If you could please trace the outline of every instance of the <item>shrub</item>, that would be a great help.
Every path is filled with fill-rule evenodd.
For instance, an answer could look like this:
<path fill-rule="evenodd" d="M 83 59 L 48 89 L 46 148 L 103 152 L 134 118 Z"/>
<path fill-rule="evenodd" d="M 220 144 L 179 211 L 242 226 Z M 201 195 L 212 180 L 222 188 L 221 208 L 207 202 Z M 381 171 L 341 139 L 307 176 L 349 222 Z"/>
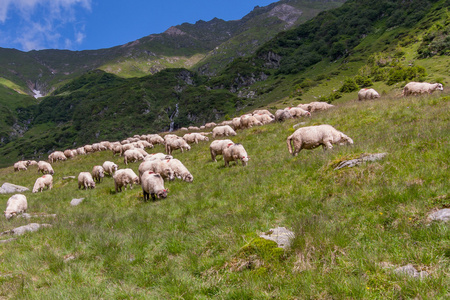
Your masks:
<path fill-rule="evenodd" d="M 339 90 L 339 92 L 343 93 L 347 93 L 355 91 L 359 89 L 359 86 L 358 86 L 353 78 L 346 78 L 343 84 Z"/>

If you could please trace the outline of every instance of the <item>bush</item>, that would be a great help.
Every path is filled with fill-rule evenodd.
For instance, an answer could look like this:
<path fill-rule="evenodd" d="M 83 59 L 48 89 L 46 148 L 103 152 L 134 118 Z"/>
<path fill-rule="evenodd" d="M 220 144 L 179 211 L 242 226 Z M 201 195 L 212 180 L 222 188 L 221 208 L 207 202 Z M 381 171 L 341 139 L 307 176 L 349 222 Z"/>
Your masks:
<path fill-rule="evenodd" d="M 343 93 L 347 93 L 355 91 L 359 89 L 359 86 L 358 86 L 353 78 L 346 78 L 343 84 L 339 90 L 339 92 Z"/>
<path fill-rule="evenodd" d="M 355 81 L 358 86 L 362 88 L 368 87 L 374 85 L 369 77 L 365 77 L 358 75 L 355 76 Z"/>

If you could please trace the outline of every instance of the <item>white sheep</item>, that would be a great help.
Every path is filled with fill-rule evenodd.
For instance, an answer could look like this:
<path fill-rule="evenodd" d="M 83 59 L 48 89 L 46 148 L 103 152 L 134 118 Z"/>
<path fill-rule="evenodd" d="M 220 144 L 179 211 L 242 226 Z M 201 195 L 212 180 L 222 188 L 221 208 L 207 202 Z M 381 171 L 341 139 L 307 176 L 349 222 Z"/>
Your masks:
<path fill-rule="evenodd" d="M 264 125 L 253 116 L 251 115 L 242 115 L 240 118 L 240 128 L 243 129 L 250 128 L 254 126 L 260 126 Z M 214 135 L 214 130 L 213 133 Z"/>
<path fill-rule="evenodd" d="M 218 126 L 213 129 L 212 133 L 212 137 L 214 138 L 218 136 L 235 136 L 236 134 L 236 133 L 229 125 L 225 125 L 223 126 Z"/>
<path fill-rule="evenodd" d="M 318 111 L 327 110 L 334 107 L 334 105 L 329 104 L 325 102 L 311 102 L 308 104 L 307 111 L 311 112 Z M 301 108 L 303 107 L 297 106 Z"/>
<path fill-rule="evenodd" d="M 147 135 L 147 141 L 152 144 L 154 145 L 155 144 L 163 144 L 164 142 L 164 140 L 160 135 L 156 134 L 149 134 L 151 135 Z"/>
<path fill-rule="evenodd" d="M 205 128 L 212 128 L 216 126 L 217 126 L 217 124 L 213 122 L 208 122 L 210 123 L 206 123 L 205 126 L 204 124 Z"/>
<path fill-rule="evenodd" d="M 122 187 L 125 187 L 125 191 L 127 189 L 127 185 L 129 184 L 131 189 L 133 188 L 133 184 L 139 184 L 139 178 L 132 169 L 126 168 L 128 169 L 121 169 L 116 171 L 113 177 L 115 185 L 115 188 L 116 192 L 122 191 Z"/>
<path fill-rule="evenodd" d="M 92 173 L 92 177 L 96 182 L 100 183 L 104 177 L 104 175 L 105 171 L 103 167 L 99 165 L 97 165 L 93 167 Z"/>
<path fill-rule="evenodd" d="M 129 149 L 131 150 L 126 150 L 124 153 L 124 162 L 127 166 L 128 162 L 134 162 L 144 160 L 144 155 L 139 151 L 136 149 Z"/>
<path fill-rule="evenodd" d="M 173 170 L 174 174 L 177 178 L 187 182 L 193 182 L 193 176 L 180 160 L 176 159 L 171 159 L 167 161 L 170 168 Z"/>
<path fill-rule="evenodd" d="M 5 216 L 7 220 L 15 216 L 20 213 L 26 212 L 27 208 L 27 200 L 24 194 L 15 194 L 8 199 L 7 204 L 6 210 L 4 212 L 4 216 Z"/>
<path fill-rule="evenodd" d="M 358 93 L 358 100 L 360 101 L 365 100 L 369 100 L 373 99 L 380 98 L 380 96 L 378 92 L 372 88 L 368 89 L 366 88 L 362 88 Z"/>
<path fill-rule="evenodd" d="M 267 124 L 271 123 L 275 121 L 275 117 L 272 118 L 272 117 L 266 114 L 254 114 L 253 116 L 260 122 L 264 125 Z"/>
<path fill-rule="evenodd" d="M 86 154 L 93 153 L 94 151 L 92 147 L 92 145 L 85 145 L 84 148 Z"/>
<path fill-rule="evenodd" d="M 85 155 L 86 153 L 86 152 L 84 147 L 80 147 L 76 149 L 78 155 Z"/>
<path fill-rule="evenodd" d="M 198 144 L 199 141 L 209 141 L 209 138 L 206 136 L 199 133 L 188 133 L 183 136 L 183 139 L 188 143 L 193 143 Z"/>
<path fill-rule="evenodd" d="M 408 82 L 403 89 L 402 96 L 406 96 L 424 94 L 431 94 L 436 90 L 444 91 L 443 90 L 443 85 L 440 83 L 435 83 L 433 84 L 425 82 Z"/>
<path fill-rule="evenodd" d="M 140 164 L 138 169 L 139 173 L 139 177 L 141 177 L 144 172 L 151 171 L 160 174 L 163 178 L 168 180 L 171 181 L 175 179 L 175 175 L 174 171 L 169 164 L 170 159 L 166 160 L 161 160 L 157 159 L 159 160 L 151 160 L 145 161 Z"/>
<path fill-rule="evenodd" d="M 86 172 L 80 172 L 78 178 L 78 188 L 79 190 L 82 186 L 84 190 L 85 189 L 91 188 L 91 189 L 95 188 L 95 183 L 91 174 L 92 173 Z"/>
<path fill-rule="evenodd" d="M 48 157 L 50 163 L 53 163 L 57 161 L 63 161 L 67 160 L 67 158 L 64 154 L 63 152 L 59 151 L 53 151 Z"/>
<path fill-rule="evenodd" d="M 323 149 L 331 149 L 333 148 L 332 144 L 353 144 L 353 140 L 343 133 L 337 130 L 330 125 L 320 125 L 314 126 L 303 127 L 296 130 L 292 135 L 287 138 L 287 143 L 288 149 L 290 154 L 297 156 L 299 152 L 303 149 L 313 149 L 321 145 L 322 145 Z M 293 151 L 291 143 L 293 143 Z"/>
<path fill-rule="evenodd" d="M 216 157 L 218 155 L 222 155 L 224 149 L 234 144 L 234 142 L 228 139 L 224 139 L 226 140 L 217 140 L 213 141 L 210 145 L 210 149 L 211 157 L 214 162 L 217 162 Z"/>
<path fill-rule="evenodd" d="M 42 192 L 45 187 L 47 187 L 49 191 L 50 189 L 51 191 L 53 184 L 53 176 L 49 174 L 46 174 L 36 179 L 33 189 L 32 188 L 32 193 Z"/>
<path fill-rule="evenodd" d="M 111 177 L 118 169 L 118 165 L 113 162 L 109 161 L 105 161 L 102 166 L 104 170 L 104 172 L 110 175 Z"/>
<path fill-rule="evenodd" d="M 311 117 L 311 113 L 310 112 L 299 107 L 289 107 L 284 110 L 288 111 L 293 118 L 304 117 Z"/>
<path fill-rule="evenodd" d="M 41 172 L 44 174 L 49 174 L 53 175 L 54 173 L 54 171 L 51 165 L 47 162 L 43 161 L 39 161 L 38 164 L 38 173 Z"/>
<path fill-rule="evenodd" d="M 225 148 L 223 151 L 223 158 L 225 163 L 225 167 L 229 166 L 229 162 L 234 160 L 237 165 L 239 159 L 240 161 L 241 159 L 243 167 L 244 166 L 246 166 L 249 159 L 249 158 L 245 149 L 242 144 L 236 143 L 238 144 L 234 144 L 229 147 Z"/>
<path fill-rule="evenodd" d="M 150 154 L 144 158 L 145 161 L 158 160 L 163 160 L 172 159 L 173 157 L 173 156 L 162 153 L 152 153 Z"/>
<path fill-rule="evenodd" d="M 191 148 L 189 144 L 182 138 L 181 137 L 177 137 L 175 138 L 171 138 L 167 139 L 166 143 L 166 147 L 167 151 L 166 151 L 168 155 L 171 155 L 173 150 L 180 149 L 183 154 L 184 150 L 189 151 Z"/>
<path fill-rule="evenodd" d="M 282 109 L 284 110 L 280 109 L 276 111 L 275 116 L 275 120 L 279 122 L 285 121 L 285 120 L 293 118 L 289 111 Z"/>
<path fill-rule="evenodd" d="M 142 189 L 143 191 L 144 201 L 150 200 L 149 199 L 150 194 L 152 198 L 152 200 L 156 200 L 156 197 L 161 198 L 166 198 L 167 196 L 168 190 L 164 188 L 164 181 L 160 174 L 157 174 L 151 171 L 147 171 L 142 174 L 141 183 Z"/>
<path fill-rule="evenodd" d="M 275 117 L 271 112 L 266 109 L 262 109 L 264 110 L 255 110 L 253 113 L 253 115 L 257 115 L 261 114 L 263 115 L 267 115 L 271 117 L 271 119 L 275 119 Z"/>
<path fill-rule="evenodd" d="M 30 161 L 19 161 L 15 163 L 14 164 L 14 171 L 23 171 L 27 170 L 27 166 L 28 166 Z"/>

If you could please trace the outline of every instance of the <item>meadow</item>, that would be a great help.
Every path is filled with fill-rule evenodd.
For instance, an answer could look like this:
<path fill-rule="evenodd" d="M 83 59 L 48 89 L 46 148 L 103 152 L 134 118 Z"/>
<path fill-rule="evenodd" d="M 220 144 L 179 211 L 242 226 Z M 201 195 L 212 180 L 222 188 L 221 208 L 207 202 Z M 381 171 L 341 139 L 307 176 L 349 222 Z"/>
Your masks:
<path fill-rule="evenodd" d="M 311 118 L 299 119 L 242 130 L 232 140 L 243 144 L 250 158 L 248 166 L 236 165 L 226 168 L 220 156 L 217 163 L 211 161 L 208 142 L 202 142 L 185 153 L 174 152 L 194 176 L 193 184 L 177 180 L 166 183 L 170 195 L 164 200 L 144 202 L 140 186 L 116 194 L 112 177 L 107 177 L 92 190 L 77 190 L 77 179 L 63 179 L 111 159 L 124 169 L 123 158 L 112 156 L 110 150 L 55 163 L 54 188 L 35 195 L 26 191 L 31 219 L 17 218 L 8 221 L 0 217 L 0 232 L 33 222 L 52 224 L 52 227 L 20 236 L 14 241 L 0 245 L 0 298 L 9 299 L 332 299 L 448 299 L 450 295 L 450 224 L 428 221 L 427 216 L 432 211 L 450 206 L 449 185 L 450 97 L 445 93 L 430 96 L 403 98 L 386 95 L 379 100 L 359 102 L 355 100 L 339 102 L 329 111 L 313 113 Z M 336 146 L 332 151 L 302 150 L 297 157 L 289 156 L 285 140 L 301 121 L 303 126 L 329 124 L 351 137 L 355 142 L 353 146 Z M 272 243 L 265 243 L 258 239 L 259 234 L 280 225 L 296 233 L 289 250 L 279 252 Z M 31 188 L 38 175 L 34 166 L 23 172 L 14 172 L 12 167 L 0 169 L 0 183 L 9 182 Z M 340 161 L 357 157 L 362 153 L 389 153 L 384 159 L 352 168 L 333 170 Z M 420 279 L 397 275 L 392 269 L 412 263 L 417 270 L 429 272 L 429 277 Z M 69 206 L 72 198 L 86 198 L 79 206 Z M 0 195 L 0 206 L 5 207 L 9 195 Z M 163 152 L 163 147 L 159 145 L 148 152 Z M 138 162 L 128 165 L 137 172 Z M 57 214 L 55 219 L 42 214 Z"/>

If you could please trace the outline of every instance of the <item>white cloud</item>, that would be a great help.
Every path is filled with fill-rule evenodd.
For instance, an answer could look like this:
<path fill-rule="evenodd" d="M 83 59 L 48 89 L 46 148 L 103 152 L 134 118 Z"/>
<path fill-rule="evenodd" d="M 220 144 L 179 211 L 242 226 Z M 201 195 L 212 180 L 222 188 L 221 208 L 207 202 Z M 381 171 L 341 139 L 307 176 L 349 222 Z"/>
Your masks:
<path fill-rule="evenodd" d="M 10 38 L 25 51 L 36 49 L 51 48 L 66 48 L 71 49 L 73 45 L 80 45 L 83 41 L 85 37 L 83 24 L 77 19 L 80 13 L 80 9 L 87 11 L 91 11 L 91 4 L 92 0 L 0 0 L 0 23 L 7 24 L 14 17 L 16 24 L 14 26 L 14 34 L 11 30 L 9 34 L 17 38 Z"/>

